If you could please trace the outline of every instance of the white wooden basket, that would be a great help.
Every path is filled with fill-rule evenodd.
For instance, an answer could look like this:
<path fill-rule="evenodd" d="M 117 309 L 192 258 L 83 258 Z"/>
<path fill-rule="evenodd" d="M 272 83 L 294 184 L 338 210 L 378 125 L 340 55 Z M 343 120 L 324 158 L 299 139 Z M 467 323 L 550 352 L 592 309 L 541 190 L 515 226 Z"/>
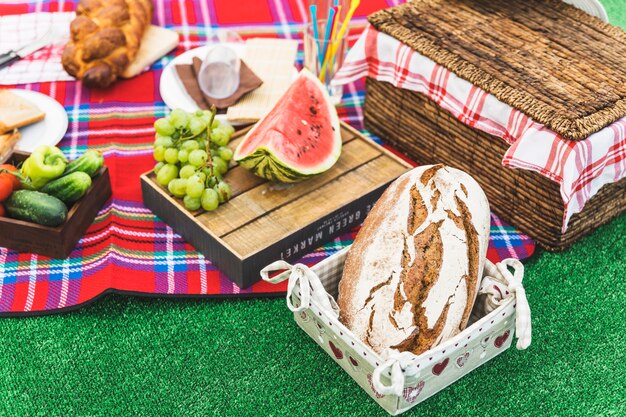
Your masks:
<path fill-rule="evenodd" d="M 495 265 L 487 260 L 479 294 L 475 304 L 469 326 L 457 336 L 418 356 L 411 353 L 391 353 L 384 357 L 378 354 L 360 340 L 338 320 L 338 308 L 334 300 L 349 246 L 311 268 L 299 264 L 292 266 L 282 261 L 275 262 L 262 270 L 261 274 L 264 280 L 275 283 L 289 279 L 287 298 L 287 303 L 298 325 L 317 343 L 380 405 L 392 416 L 406 411 L 509 348 L 516 330 L 518 337 L 517 347 L 524 350 L 530 343 L 530 313 L 522 285 L 523 267 L 519 261 L 510 259 Z M 270 272 L 284 270 L 280 275 L 269 279 Z M 514 268 L 514 273 L 509 272 L 509 267 Z"/>

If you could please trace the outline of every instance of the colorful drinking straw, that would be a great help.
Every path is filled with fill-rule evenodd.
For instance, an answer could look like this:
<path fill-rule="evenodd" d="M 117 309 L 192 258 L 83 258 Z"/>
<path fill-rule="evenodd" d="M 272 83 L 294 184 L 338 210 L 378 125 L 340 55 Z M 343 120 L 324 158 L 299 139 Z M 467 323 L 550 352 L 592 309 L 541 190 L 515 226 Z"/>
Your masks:
<path fill-rule="evenodd" d="M 325 57 L 327 53 L 329 46 L 332 27 L 332 22 L 334 21 L 334 17 L 337 9 L 333 7 L 334 8 L 329 8 L 328 16 L 326 21 L 326 25 L 324 39 L 322 54 L 322 57 Z"/>
<path fill-rule="evenodd" d="M 320 42 L 318 26 L 317 15 L 317 5 L 310 5 L 310 10 L 312 18 L 312 26 L 314 41 L 316 44 L 317 48 L 318 62 L 321 66 L 323 57 L 322 56 L 322 50 Z"/>
<path fill-rule="evenodd" d="M 324 62 L 321 67 L 320 80 L 323 80 L 325 76 L 329 62 L 334 59 L 338 45 L 338 40 L 342 39 L 348 27 L 349 22 L 351 19 L 360 3 L 360 0 L 351 0 L 350 8 L 342 25 L 336 37 L 333 41 L 330 49 L 330 53 L 327 52 L 325 55 Z"/>
<path fill-rule="evenodd" d="M 329 44 L 326 55 L 324 58 L 327 66 L 330 65 L 331 69 L 334 65 L 334 57 L 335 56 L 331 55 L 333 50 L 337 48 L 336 44 L 337 42 L 336 35 L 337 31 L 337 27 L 339 23 L 339 19 L 341 14 L 341 10 L 342 6 L 340 5 L 336 5 L 332 7 L 337 9 L 332 23 L 332 30 Z M 330 55 L 330 62 L 326 61 L 326 56 Z M 339 0 L 335 0 L 336 4 Z M 325 72 L 331 73 L 331 71 L 327 71 Z M 319 79 L 323 80 L 323 76 Z"/>

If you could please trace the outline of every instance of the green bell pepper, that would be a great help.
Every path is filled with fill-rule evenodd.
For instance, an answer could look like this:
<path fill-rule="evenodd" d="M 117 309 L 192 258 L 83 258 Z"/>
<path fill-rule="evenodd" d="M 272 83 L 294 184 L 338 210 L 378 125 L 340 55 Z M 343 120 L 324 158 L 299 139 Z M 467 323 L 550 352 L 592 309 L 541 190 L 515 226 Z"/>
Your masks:
<path fill-rule="evenodd" d="M 33 152 L 24 162 L 21 168 L 22 175 L 29 178 L 30 185 L 37 190 L 50 181 L 62 176 L 65 170 L 68 161 L 60 149 L 53 146 L 41 145 L 36 148 Z"/>

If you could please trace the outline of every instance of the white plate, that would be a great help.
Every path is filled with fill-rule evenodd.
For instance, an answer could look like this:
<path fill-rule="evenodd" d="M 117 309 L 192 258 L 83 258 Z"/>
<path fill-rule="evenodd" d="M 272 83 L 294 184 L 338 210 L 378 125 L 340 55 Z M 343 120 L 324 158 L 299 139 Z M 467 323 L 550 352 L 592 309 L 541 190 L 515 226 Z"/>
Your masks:
<path fill-rule="evenodd" d="M 22 136 L 16 145 L 15 149 L 24 152 L 32 152 L 38 145 L 49 145 L 53 146 L 59 143 L 67 131 L 68 123 L 68 117 L 64 108 L 54 99 L 44 94 L 34 91 L 18 89 L 12 89 L 11 92 L 37 106 L 45 115 L 44 120 L 32 124 L 18 129 Z"/>
<path fill-rule="evenodd" d="M 189 50 L 173 59 L 163 70 L 160 81 L 159 87 L 161 96 L 165 104 L 171 109 L 180 108 L 188 112 L 193 112 L 197 110 L 198 106 L 192 98 L 187 93 L 175 69 L 175 65 L 187 64 L 191 64 L 194 57 L 204 59 L 207 53 L 214 45 L 207 45 Z M 245 51 L 245 44 L 241 43 L 224 43 L 224 45 L 230 47 L 242 58 Z M 221 121 L 226 121 L 226 114 L 219 114 L 215 117 Z"/>
<path fill-rule="evenodd" d="M 163 70 L 160 81 L 159 90 L 164 103 L 171 109 L 180 108 L 188 112 L 193 112 L 197 110 L 198 106 L 194 100 L 188 95 L 175 69 L 175 65 L 186 64 L 191 64 L 194 57 L 204 59 L 207 53 L 214 45 L 206 45 L 204 46 L 189 50 L 173 59 Z M 245 43 L 227 43 L 222 44 L 230 47 L 242 58 L 245 52 Z M 215 117 L 221 122 L 227 120 L 226 114 L 219 114 Z M 297 70 L 294 66 L 294 79 L 297 75 Z M 233 125 L 237 126 L 242 124 L 228 122 Z"/>

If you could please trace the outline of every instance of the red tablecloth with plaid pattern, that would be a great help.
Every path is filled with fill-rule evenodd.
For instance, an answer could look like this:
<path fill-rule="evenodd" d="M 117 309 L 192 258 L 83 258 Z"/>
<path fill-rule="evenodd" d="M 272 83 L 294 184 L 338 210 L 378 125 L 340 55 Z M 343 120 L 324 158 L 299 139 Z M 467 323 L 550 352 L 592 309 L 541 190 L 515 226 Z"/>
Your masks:
<path fill-rule="evenodd" d="M 261 282 L 247 289 L 240 289 L 143 205 L 138 175 L 153 167 L 152 148 L 154 120 L 167 114 L 168 110 L 162 101 L 158 88 L 162 68 L 175 56 L 189 49 L 201 46 L 215 28 L 226 28 L 239 32 L 243 38 L 258 37 L 285 37 L 301 40 L 301 27 L 306 18 L 306 2 L 295 0 L 249 0 L 237 2 L 236 8 L 231 0 L 200 1 L 180 0 L 153 0 L 155 8 L 153 23 L 179 31 L 181 39 L 179 47 L 154 65 L 150 70 L 133 79 L 120 81 L 107 90 L 91 90 L 74 81 L 38 83 L 14 86 L 43 92 L 64 105 L 69 117 L 69 130 L 59 145 L 69 158 L 76 158 L 89 147 L 103 152 L 111 174 L 113 194 L 69 257 L 61 260 L 0 248 L 0 315 L 30 314 L 71 309 L 87 302 L 108 290 L 127 292 L 186 296 L 243 297 L 284 293 L 286 285 L 275 286 Z M 492 216 L 491 238 L 488 256 L 493 262 L 508 257 L 524 259 L 534 252 L 535 246 L 532 240 Z M 358 80 L 345 88 L 343 102 L 338 108 L 340 118 L 362 131 L 363 80 Z M 0 15 L 74 10 L 75 2 L 42 1 L 44 2 L 0 3 Z M 396 5 L 394 0 L 364 0 L 357 11 L 350 34 L 351 42 L 355 41 L 365 25 L 365 17 L 376 10 Z M 311 265 L 351 243 L 357 229 L 304 256 L 301 262 Z M 300 65 L 302 57 L 301 51 L 297 57 Z"/>

